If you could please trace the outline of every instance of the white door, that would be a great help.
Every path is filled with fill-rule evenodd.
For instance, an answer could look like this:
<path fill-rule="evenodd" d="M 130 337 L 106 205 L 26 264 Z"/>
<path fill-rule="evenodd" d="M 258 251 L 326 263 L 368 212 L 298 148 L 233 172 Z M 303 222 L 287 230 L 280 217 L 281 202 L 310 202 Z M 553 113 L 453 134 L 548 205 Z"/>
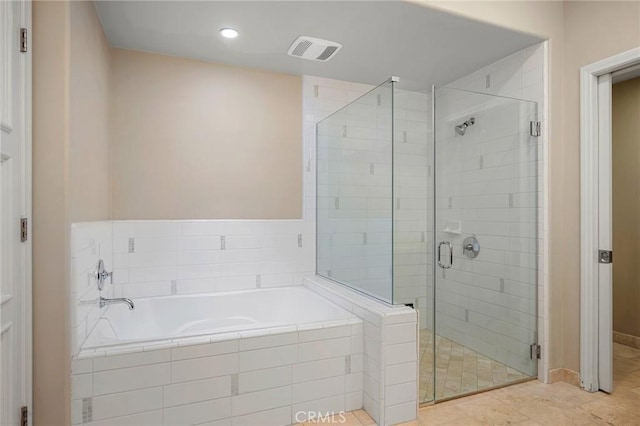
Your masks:
<path fill-rule="evenodd" d="M 599 221 L 598 230 L 599 250 L 613 251 L 612 226 L 612 137 L 611 120 L 612 99 L 611 95 L 612 89 L 611 73 L 598 77 L 598 99 L 599 109 L 598 114 L 599 162 L 598 215 Z M 612 294 L 613 266 L 610 258 L 608 263 L 600 255 L 598 269 L 598 314 L 599 318 L 598 343 L 598 379 L 599 389 L 611 393 L 613 378 L 612 365 L 613 326 L 612 321 Z"/>
<path fill-rule="evenodd" d="M 30 53 L 21 52 L 21 28 L 30 28 L 30 5 L 26 0 L 0 1 L 0 227 L 0 425 L 20 425 L 21 407 L 30 405 L 31 396 L 31 243 L 21 241 L 20 218 L 28 218 L 30 214 L 31 193 L 30 102 L 31 94 Z"/>

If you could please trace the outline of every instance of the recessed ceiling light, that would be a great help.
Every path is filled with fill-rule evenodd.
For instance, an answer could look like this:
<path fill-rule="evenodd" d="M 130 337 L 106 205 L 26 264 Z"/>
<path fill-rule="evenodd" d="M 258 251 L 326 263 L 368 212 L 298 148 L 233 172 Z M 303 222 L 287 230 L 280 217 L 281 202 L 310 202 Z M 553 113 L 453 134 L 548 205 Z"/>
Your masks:
<path fill-rule="evenodd" d="M 239 34 L 239 33 L 236 29 L 230 28 L 222 28 L 221 30 L 220 28 L 220 33 L 223 37 L 233 39 L 231 38 L 236 38 Z"/>

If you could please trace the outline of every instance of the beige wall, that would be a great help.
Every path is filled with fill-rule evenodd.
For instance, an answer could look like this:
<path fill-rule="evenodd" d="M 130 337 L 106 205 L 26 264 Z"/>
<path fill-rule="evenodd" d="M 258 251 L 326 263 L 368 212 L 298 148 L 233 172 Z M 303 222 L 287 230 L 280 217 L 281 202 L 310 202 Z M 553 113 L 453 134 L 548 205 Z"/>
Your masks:
<path fill-rule="evenodd" d="M 69 213 L 71 222 L 105 220 L 109 218 L 109 72 L 110 49 L 103 32 L 94 4 L 90 2 L 75 1 L 71 3 L 70 11 L 72 36 L 70 40 L 70 111 L 69 134 L 70 138 L 69 153 Z"/>
<path fill-rule="evenodd" d="M 613 246 L 616 254 L 613 266 L 613 330 L 640 337 L 640 129 L 637 124 L 640 117 L 640 77 L 613 85 L 612 119 L 613 141 L 613 183 Z"/>
<path fill-rule="evenodd" d="M 112 49 L 111 147 L 112 217 L 116 219 L 283 219 L 302 218 L 302 77 L 118 49 Z"/>
<path fill-rule="evenodd" d="M 33 425 L 70 425 L 69 397 L 70 393 L 69 325 L 68 244 L 67 198 L 69 91 L 70 6 L 68 2 L 33 2 L 33 17 L 33 240 Z"/>
<path fill-rule="evenodd" d="M 94 5 L 89 2 L 42 1 L 33 3 L 33 266 L 34 356 L 34 425 L 59 425 L 70 424 L 70 377 L 69 260 L 69 227 L 71 222 L 109 219 L 108 150 L 108 105 L 109 49 L 101 29 Z"/>

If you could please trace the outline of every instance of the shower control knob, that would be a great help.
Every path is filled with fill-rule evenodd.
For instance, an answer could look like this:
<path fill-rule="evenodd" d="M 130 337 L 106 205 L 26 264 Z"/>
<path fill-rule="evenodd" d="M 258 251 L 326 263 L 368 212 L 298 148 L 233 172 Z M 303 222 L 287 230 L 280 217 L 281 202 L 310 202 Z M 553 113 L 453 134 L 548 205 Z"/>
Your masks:
<path fill-rule="evenodd" d="M 462 245 L 463 250 L 463 254 L 469 258 L 476 258 L 480 251 L 480 245 L 477 239 L 473 236 L 468 236 L 470 237 L 465 238 Z"/>

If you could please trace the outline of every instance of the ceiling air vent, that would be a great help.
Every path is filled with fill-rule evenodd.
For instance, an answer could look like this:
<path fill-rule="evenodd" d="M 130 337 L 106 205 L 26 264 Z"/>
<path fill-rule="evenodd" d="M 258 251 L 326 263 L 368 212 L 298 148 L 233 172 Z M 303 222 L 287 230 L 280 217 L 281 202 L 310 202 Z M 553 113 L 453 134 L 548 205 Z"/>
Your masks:
<path fill-rule="evenodd" d="M 296 39 L 289 49 L 288 54 L 292 56 L 310 60 L 325 61 L 329 60 L 331 58 L 341 49 L 342 45 L 338 43 L 326 40 L 305 36 L 301 36 L 297 39 Z"/>

